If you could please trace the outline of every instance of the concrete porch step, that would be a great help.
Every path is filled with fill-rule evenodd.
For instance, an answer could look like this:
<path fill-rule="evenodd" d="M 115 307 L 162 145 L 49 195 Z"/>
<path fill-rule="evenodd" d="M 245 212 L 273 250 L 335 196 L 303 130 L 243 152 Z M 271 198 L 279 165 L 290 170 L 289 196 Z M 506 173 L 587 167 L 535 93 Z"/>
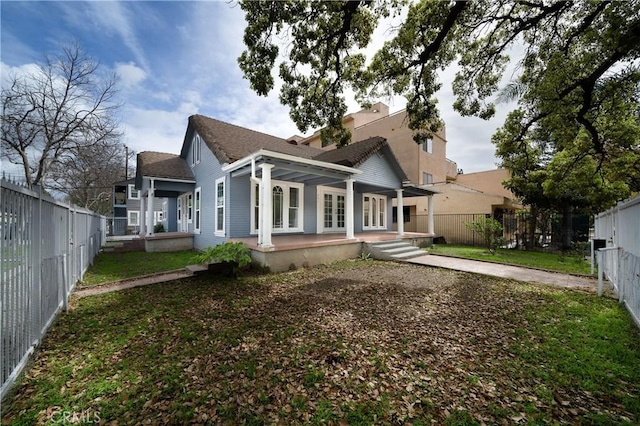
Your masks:
<path fill-rule="evenodd" d="M 387 241 L 367 243 L 365 245 L 365 250 L 369 252 L 374 259 L 383 260 L 404 260 L 424 255 L 425 252 L 405 241 L 398 240 L 396 241 Z"/>

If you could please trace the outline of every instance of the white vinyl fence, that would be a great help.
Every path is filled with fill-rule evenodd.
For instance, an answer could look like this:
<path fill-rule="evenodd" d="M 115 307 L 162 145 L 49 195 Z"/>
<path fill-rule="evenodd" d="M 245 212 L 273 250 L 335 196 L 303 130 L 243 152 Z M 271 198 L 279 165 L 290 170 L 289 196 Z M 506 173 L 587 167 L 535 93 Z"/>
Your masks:
<path fill-rule="evenodd" d="M 4 397 L 58 313 L 67 307 L 68 299 L 76 284 L 80 280 L 105 240 L 105 218 L 85 209 L 73 207 L 56 201 L 39 190 L 34 191 L 0 178 L 0 348 L 0 399 Z"/>
<path fill-rule="evenodd" d="M 595 218 L 595 238 L 606 240 L 607 247 L 601 251 L 602 261 L 598 267 L 602 270 L 604 277 L 612 283 L 618 295 L 620 302 L 625 305 L 640 328 L 640 195 L 631 199 L 620 203 L 615 207 L 605 212 L 598 214 Z"/>

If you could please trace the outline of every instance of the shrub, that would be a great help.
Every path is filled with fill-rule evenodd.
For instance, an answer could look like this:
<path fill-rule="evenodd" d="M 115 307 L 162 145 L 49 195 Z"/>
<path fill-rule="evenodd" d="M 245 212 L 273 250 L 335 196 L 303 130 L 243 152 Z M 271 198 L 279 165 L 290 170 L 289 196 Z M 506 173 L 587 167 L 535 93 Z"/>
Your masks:
<path fill-rule="evenodd" d="M 492 218 L 481 218 L 480 220 L 473 222 L 465 222 L 465 226 L 477 234 L 482 238 L 484 245 L 488 250 L 490 254 L 494 255 L 496 251 L 503 243 L 503 228 L 500 222 Z"/>
<path fill-rule="evenodd" d="M 165 232 L 165 231 L 164 227 L 162 223 L 159 223 L 154 226 L 154 233 L 161 233 Z"/>
<path fill-rule="evenodd" d="M 195 257 L 195 261 L 202 264 L 209 263 L 214 261 L 223 262 L 227 262 L 232 264 L 232 275 L 237 278 L 238 270 L 246 267 L 251 263 L 250 250 L 240 242 L 225 242 L 225 243 L 217 245 L 213 247 L 207 247 L 203 253 Z"/>

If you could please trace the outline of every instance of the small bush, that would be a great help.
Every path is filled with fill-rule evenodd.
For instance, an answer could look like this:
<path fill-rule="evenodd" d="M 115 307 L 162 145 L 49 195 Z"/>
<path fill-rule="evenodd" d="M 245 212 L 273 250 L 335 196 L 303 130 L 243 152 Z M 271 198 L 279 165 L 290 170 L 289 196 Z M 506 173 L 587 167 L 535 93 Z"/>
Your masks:
<path fill-rule="evenodd" d="M 195 257 L 195 261 L 201 264 L 210 263 L 214 261 L 223 262 L 228 262 L 233 264 L 233 276 L 237 277 L 238 270 L 246 267 L 251 263 L 250 250 L 240 242 L 225 242 L 225 243 L 217 245 L 213 247 L 207 247 L 203 253 Z"/>
<path fill-rule="evenodd" d="M 503 228 L 500 222 L 492 218 L 482 218 L 475 222 L 465 222 L 465 226 L 473 231 L 482 238 L 484 245 L 493 256 L 499 247 L 504 243 L 503 232 Z"/>
<path fill-rule="evenodd" d="M 165 231 L 164 227 L 162 223 L 159 223 L 154 226 L 154 233 L 161 233 L 165 232 Z"/>

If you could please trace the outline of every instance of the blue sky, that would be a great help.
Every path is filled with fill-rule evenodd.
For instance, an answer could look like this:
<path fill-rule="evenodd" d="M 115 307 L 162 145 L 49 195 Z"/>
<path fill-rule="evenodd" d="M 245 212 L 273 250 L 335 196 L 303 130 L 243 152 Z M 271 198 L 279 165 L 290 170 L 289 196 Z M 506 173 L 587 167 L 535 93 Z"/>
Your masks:
<path fill-rule="evenodd" d="M 119 76 L 120 99 L 124 106 L 120 120 L 125 134 L 124 142 L 138 152 L 148 150 L 179 153 L 189 116 L 198 113 L 284 138 L 300 133 L 288 116 L 288 109 L 279 104 L 277 91 L 272 92 L 268 98 L 260 97 L 251 91 L 235 61 L 244 49 L 242 38 L 245 25 L 243 12 L 235 3 L 222 1 L 88 2 L 39 2 L 2 0 L 1 5 L 1 48 L 0 55 L 2 75 L 26 69 L 46 54 L 58 51 L 60 45 L 78 40 L 85 51 Z M 495 168 L 494 147 L 490 142 L 491 133 L 505 120 L 506 108 L 499 109 L 497 117 L 489 122 L 474 118 L 462 118 L 450 108 L 453 101 L 450 86 L 454 73 L 446 69 L 441 75 L 444 84 L 439 96 L 441 113 L 447 127 L 447 157 L 455 161 L 466 173 Z M 402 99 L 382 100 L 390 105 L 393 112 L 403 108 Z M 389 33 L 381 28 L 373 44 L 380 45 Z M 351 101 L 349 113 L 359 110 L 357 102 Z"/>

